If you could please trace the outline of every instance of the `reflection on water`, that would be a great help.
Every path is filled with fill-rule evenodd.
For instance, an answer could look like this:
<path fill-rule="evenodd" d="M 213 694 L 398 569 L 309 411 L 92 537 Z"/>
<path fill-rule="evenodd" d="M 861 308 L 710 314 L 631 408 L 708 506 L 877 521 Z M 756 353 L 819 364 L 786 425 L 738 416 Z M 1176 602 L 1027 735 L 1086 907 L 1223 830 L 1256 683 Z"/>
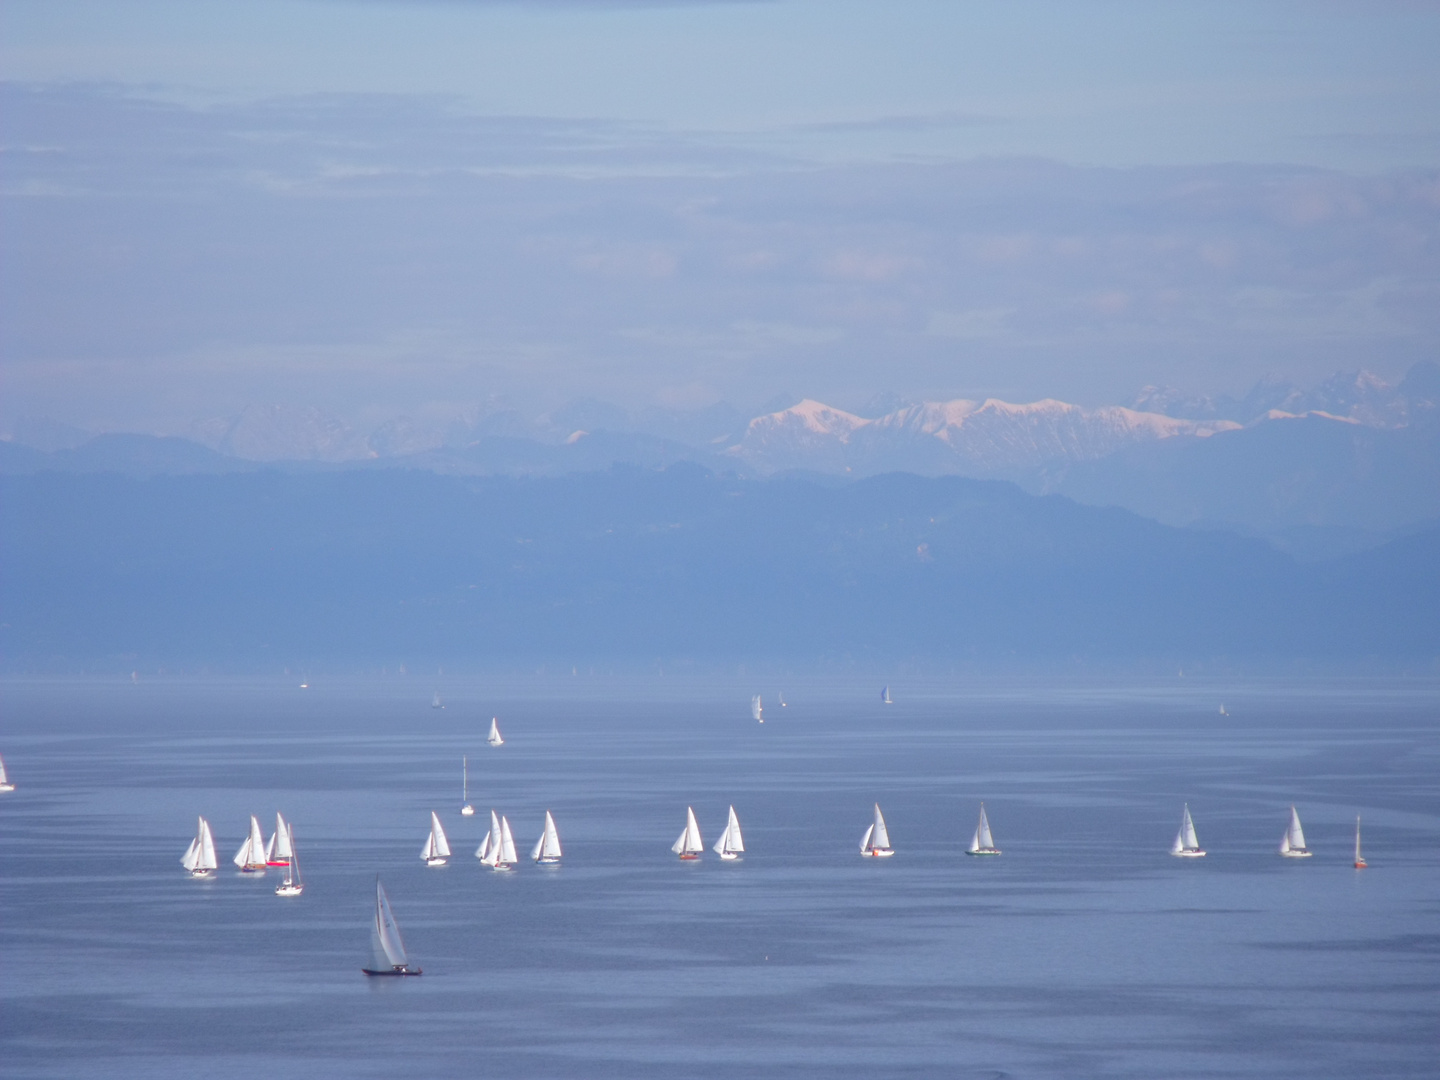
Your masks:
<path fill-rule="evenodd" d="M 1440 689 L 1432 682 L 1090 684 L 891 682 L 896 704 L 883 706 L 875 686 L 786 678 L 786 707 L 751 720 L 751 685 L 676 679 L 446 683 L 444 711 L 431 709 L 433 687 L 404 680 L 294 684 L 5 682 L 0 745 L 19 789 L 0 798 L 0 1054 L 9 1076 L 282 1076 L 729 1077 L 1432 1076 L 1440 1010 Z M 230 862 L 251 812 L 270 822 L 277 809 L 293 822 L 307 881 L 302 898 L 275 898 L 277 874 L 239 875 Z M 473 857 L 493 808 L 509 817 L 524 855 L 553 811 L 565 848 L 564 865 L 491 872 Z M 366 980 L 374 874 L 382 876 L 421 979 Z M 216 881 L 191 881 L 178 865 L 199 813 L 211 819 L 222 863 Z M 455 853 L 448 866 L 427 869 L 419 857 L 432 809 L 441 814 Z M 745 832 L 745 858 L 724 864 L 709 850 L 733 802 Z M 878 800 L 898 855 L 862 860 L 857 847 Z M 1207 858 L 1181 861 L 1166 854 L 1187 801 Z M 1275 854 L 1293 801 L 1315 858 L 1283 861 Z M 696 864 L 669 854 L 692 804 L 708 847 Z M 1003 857 L 966 858 L 982 798 Z M 1350 868 L 1355 814 L 1364 814 L 1369 871 Z M 461 817 L 461 755 L 469 755 L 473 818 Z M 491 715 L 501 716 L 506 745 L 484 745 Z"/>

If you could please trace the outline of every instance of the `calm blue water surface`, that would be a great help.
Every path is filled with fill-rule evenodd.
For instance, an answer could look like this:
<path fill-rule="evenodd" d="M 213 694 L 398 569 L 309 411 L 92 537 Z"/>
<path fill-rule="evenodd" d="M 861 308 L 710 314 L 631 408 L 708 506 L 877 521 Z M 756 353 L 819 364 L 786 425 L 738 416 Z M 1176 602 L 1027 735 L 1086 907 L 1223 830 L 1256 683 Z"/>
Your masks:
<path fill-rule="evenodd" d="M 1435 1077 L 1440 1059 L 1440 687 L 1434 680 L 1106 683 L 892 681 L 893 706 L 868 682 L 578 678 L 294 682 L 9 680 L 1 686 L 0 746 L 19 790 L 0 797 L 0 1071 L 11 1077 L 1035 1077 Z M 270 832 L 277 809 L 293 820 L 307 881 L 303 898 L 276 898 L 277 873 L 242 877 L 229 863 L 253 812 Z M 563 866 L 493 873 L 472 857 L 493 807 L 509 816 L 525 853 L 552 809 L 566 848 Z M 375 874 L 383 878 L 421 979 L 365 979 Z M 668 851 L 692 804 L 710 844 L 733 802 L 745 832 L 744 862 L 682 864 Z M 200 813 L 213 823 L 223 864 L 217 880 L 191 881 L 178 864 Z M 898 854 L 889 861 L 860 859 L 856 847 L 878 799 Z M 457 856 L 433 870 L 418 858 L 432 808 L 442 815 Z M 1299 807 L 1314 859 L 1282 860 L 1275 854 L 1292 801 Z M 1178 861 L 1166 853 L 1187 800 L 1208 858 Z M 983 798 L 1003 857 L 980 860 L 963 855 Z M 475 818 L 459 816 L 461 754 L 469 754 Z M 1355 814 L 1363 814 L 1369 871 L 1350 867 Z M 506 746 L 484 745 L 490 715 L 499 715 Z M 749 719 L 749 695 L 766 694 L 766 724 Z"/>

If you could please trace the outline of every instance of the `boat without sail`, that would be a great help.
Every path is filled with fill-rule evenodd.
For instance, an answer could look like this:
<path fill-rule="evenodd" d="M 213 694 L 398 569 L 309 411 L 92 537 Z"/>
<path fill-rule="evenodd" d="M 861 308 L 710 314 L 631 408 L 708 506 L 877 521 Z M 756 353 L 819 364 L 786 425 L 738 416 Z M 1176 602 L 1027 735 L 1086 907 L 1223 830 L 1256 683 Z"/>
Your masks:
<path fill-rule="evenodd" d="M 432 810 L 431 817 L 431 827 L 420 856 L 427 866 L 443 866 L 451 855 L 451 851 L 448 840 L 437 814 Z"/>
<path fill-rule="evenodd" d="M 712 849 L 725 861 L 733 861 L 738 859 L 745 851 L 743 839 L 737 815 L 732 804 L 729 809 L 726 827 Z"/>
<path fill-rule="evenodd" d="M 703 843 L 696 819 L 692 807 L 687 807 L 685 828 L 672 846 L 672 852 L 677 853 L 682 860 L 692 860 L 699 859 L 703 849 Z"/>
<path fill-rule="evenodd" d="M 1171 856 L 1184 857 L 1203 857 L 1207 853 L 1198 845 L 1198 839 L 1190 812 L 1186 803 L 1183 808 L 1180 826 L 1170 850 Z"/>
<path fill-rule="evenodd" d="M 417 976 L 422 974 L 421 969 L 410 967 L 403 941 L 385 892 L 377 876 L 376 885 L 376 907 L 371 929 L 374 967 L 361 969 L 368 976 Z"/>
<path fill-rule="evenodd" d="M 895 854 L 891 846 L 885 821 L 878 803 L 874 807 L 874 818 L 872 823 L 867 829 L 861 840 L 860 849 L 862 856 L 871 857 L 889 857 Z"/>
<path fill-rule="evenodd" d="M 210 877 L 218 867 L 216 852 L 212 833 L 207 820 L 203 816 L 198 818 L 197 832 L 181 861 L 182 865 L 193 877 L 200 878 Z"/>
<path fill-rule="evenodd" d="M 282 815 L 277 812 L 276 819 L 277 823 L 275 832 L 272 836 L 266 848 L 266 861 L 268 866 L 284 867 L 288 865 L 292 854 L 289 838 L 289 829 Z"/>
<path fill-rule="evenodd" d="M 967 854 L 975 856 L 997 856 L 1002 853 L 995 844 L 984 805 L 982 801 L 980 808 L 978 823 L 970 846 L 967 850 Z"/>
<path fill-rule="evenodd" d="M 1355 837 L 1354 865 L 1355 869 L 1365 869 L 1368 865 L 1362 855 L 1361 848 L 1360 821 L 1360 816 L 1357 815 Z"/>
<path fill-rule="evenodd" d="M 1298 814 L 1295 808 L 1292 804 L 1290 821 L 1280 844 L 1279 853 L 1282 857 L 1293 858 L 1299 858 L 1310 857 L 1312 853 L 1308 850 Z"/>
<path fill-rule="evenodd" d="M 462 806 L 460 812 L 462 816 L 474 816 L 475 810 L 468 800 L 468 756 L 462 756 Z"/>
<path fill-rule="evenodd" d="M 545 814 L 544 828 L 531 853 L 531 860 L 543 864 L 555 864 L 561 862 L 562 852 L 559 836 L 551 813 L 547 810 Z"/>
<path fill-rule="evenodd" d="M 258 872 L 262 873 L 267 869 L 266 846 L 262 831 L 257 819 L 253 814 L 250 818 L 250 829 L 248 835 L 233 859 L 234 863 L 243 872 L 249 873 Z"/>
<path fill-rule="evenodd" d="M 501 736 L 498 726 L 498 718 L 492 717 L 492 720 L 487 737 L 488 744 L 493 747 L 498 747 L 504 744 L 504 740 Z"/>
<path fill-rule="evenodd" d="M 284 878 L 275 890 L 276 896 L 291 897 L 302 895 L 304 887 L 301 878 L 298 856 L 295 846 L 293 830 L 293 826 L 287 826 L 286 838 L 289 857 L 286 864 Z"/>

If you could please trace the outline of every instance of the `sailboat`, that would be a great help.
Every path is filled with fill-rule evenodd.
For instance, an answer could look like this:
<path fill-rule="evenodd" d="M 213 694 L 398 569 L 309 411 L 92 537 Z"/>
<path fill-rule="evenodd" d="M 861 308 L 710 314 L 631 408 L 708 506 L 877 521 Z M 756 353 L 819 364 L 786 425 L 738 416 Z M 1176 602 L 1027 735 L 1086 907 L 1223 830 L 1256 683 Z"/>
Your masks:
<path fill-rule="evenodd" d="M 424 845 L 420 856 L 427 866 L 433 867 L 445 865 L 451 851 L 447 838 L 437 814 L 432 810 L 430 832 Z"/>
<path fill-rule="evenodd" d="M 433 696 L 431 706 L 434 709 L 442 709 L 445 707 L 437 690 Z"/>
<path fill-rule="evenodd" d="M 727 824 L 719 839 L 712 849 L 725 861 L 732 861 L 737 859 L 745 852 L 744 844 L 738 819 L 732 804 L 729 809 Z"/>
<path fill-rule="evenodd" d="M 751 700 L 751 706 L 752 718 L 763 724 L 763 707 L 761 695 L 754 695 Z"/>
<path fill-rule="evenodd" d="M 1219 710 L 1219 715 L 1228 717 L 1229 715 L 1228 711 L 1224 703 L 1221 703 Z"/>
<path fill-rule="evenodd" d="M 0 758 L 0 793 L 15 791 L 15 785 L 9 782 L 3 758 Z"/>
<path fill-rule="evenodd" d="M 782 692 L 777 694 L 778 703 L 781 708 L 784 708 L 788 706 L 788 704 L 785 700 Z"/>
<path fill-rule="evenodd" d="M 862 856 L 871 857 L 892 857 L 894 852 L 891 846 L 886 825 L 880 808 L 877 803 L 874 808 L 874 820 L 863 835 L 860 846 Z"/>
<path fill-rule="evenodd" d="M 1293 804 L 1291 810 L 1291 819 L 1282 840 L 1279 850 L 1280 856 L 1292 858 L 1310 857 L 1312 853 L 1307 850 L 1303 832 L 1298 814 Z"/>
<path fill-rule="evenodd" d="M 197 833 L 180 862 L 192 876 L 198 878 L 210 877 L 218 867 L 214 841 L 208 821 L 203 816 L 198 818 Z"/>
<path fill-rule="evenodd" d="M 1170 850 L 1171 855 L 1179 857 L 1202 857 L 1207 854 L 1199 845 L 1192 818 L 1188 809 L 1188 802 L 1184 807 L 1180 827 Z"/>
<path fill-rule="evenodd" d="M 282 815 L 277 812 L 277 827 L 266 848 L 266 861 L 268 866 L 288 866 L 292 853 L 289 838 L 289 829 Z"/>
<path fill-rule="evenodd" d="M 250 819 L 250 829 L 249 834 L 232 861 L 243 872 L 264 872 L 267 866 L 266 847 L 261 828 L 256 817 L 252 815 Z"/>
<path fill-rule="evenodd" d="M 468 756 L 462 756 L 462 807 L 460 811 L 462 816 L 472 816 L 476 813 L 474 807 L 469 803 L 468 796 Z"/>
<path fill-rule="evenodd" d="M 1354 866 L 1357 869 L 1364 869 L 1368 865 L 1361 853 L 1360 818 L 1357 814 L 1356 824 Z"/>
<path fill-rule="evenodd" d="M 483 864 L 495 870 L 507 870 L 513 868 L 518 861 L 512 833 L 507 819 L 491 810 L 491 828 L 487 833 L 475 854 Z"/>
<path fill-rule="evenodd" d="M 682 860 L 698 860 L 703 849 L 703 843 L 692 807 L 687 807 L 686 823 L 685 828 L 672 846 L 672 851 L 679 855 Z"/>
<path fill-rule="evenodd" d="M 277 896 L 290 897 L 301 895 L 304 887 L 301 878 L 298 857 L 295 848 L 293 833 L 293 827 L 287 826 L 285 837 L 289 856 L 283 881 L 276 887 L 275 892 Z"/>
<path fill-rule="evenodd" d="M 492 721 L 487 738 L 488 744 L 493 747 L 498 747 L 504 744 L 504 740 L 501 736 L 498 726 L 498 718 L 492 717 Z"/>
<path fill-rule="evenodd" d="M 977 826 L 973 836 L 971 845 L 967 850 L 967 854 L 977 856 L 1001 855 L 1001 851 L 995 845 L 983 802 L 982 802 Z"/>
<path fill-rule="evenodd" d="M 551 812 L 546 810 L 543 834 L 536 843 L 531 853 L 532 861 L 543 864 L 555 864 L 560 862 L 562 855 L 562 850 L 556 827 Z"/>
<path fill-rule="evenodd" d="M 362 968 L 363 973 L 369 976 L 417 976 L 422 974 L 421 968 L 410 968 L 401 936 L 384 890 L 377 876 L 376 889 L 376 907 L 372 930 L 372 948 L 374 956 L 374 968 Z"/>
<path fill-rule="evenodd" d="M 893 700 L 890 694 L 888 683 L 882 690 L 881 697 L 882 703 L 888 705 L 893 704 Z"/>

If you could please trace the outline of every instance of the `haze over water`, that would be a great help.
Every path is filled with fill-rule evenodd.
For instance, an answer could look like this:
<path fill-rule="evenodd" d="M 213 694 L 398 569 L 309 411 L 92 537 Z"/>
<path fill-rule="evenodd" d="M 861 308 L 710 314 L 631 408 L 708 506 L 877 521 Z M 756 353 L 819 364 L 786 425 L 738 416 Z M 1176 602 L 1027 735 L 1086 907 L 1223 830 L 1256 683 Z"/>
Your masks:
<path fill-rule="evenodd" d="M 189 1076 L 818 1077 L 1331 1077 L 1432 1075 L 1440 1031 L 1440 742 L 1436 680 L 895 681 L 889 708 L 868 680 L 540 679 L 293 682 L 4 682 L 3 748 L 17 791 L 0 798 L 0 1059 L 11 1077 Z M 293 821 L 307 888 L 298 900 L 274 897 L 278 873 L 242 877 L 229 862 L 251 812 L 270 830 L 277 809 Z M 525 852 L 551 809 L 566 847 L 563 866 L 491 873 L 473 858 L 492 806 L 509 817 Z M 375 874 L 384 880 L 420 979 L 365 979 Z M 215 881 L 191 881 L 178 864 L 200 813 L 212 821 L 223 865 Z M 886 862 L 860 859 L 856 846 L 878 799 L 898 854 Z M 456 854 L 446 868 L 427 869 L 418 858 L 432 808 L 442 816 Z M 746 835 L 745 860 L 724 866 L 709 850 L 733 802 Z M 1291 802 L 1298 806 L 1314 858 L 1282 861 L 1276 851 Z M 669 852 L 693 804 L 708 848 L 699 864 L 682 864 Z M 1188 800 L 1207 858 L 1174 860 L 1166 852 Z M 984 860 L 963 855 L 983 798 L 1003 856 Z M 470 755 L 474 819 L 459 816 L 461 754 Z M 1369 871 L 1350 867 L 1355 814 L 1363 814 Z M 506 746 L 484 746 L 490 715 L 499 715 Z M 748 718 L 753 692 L 765 694 L 766 724 Z"/>

